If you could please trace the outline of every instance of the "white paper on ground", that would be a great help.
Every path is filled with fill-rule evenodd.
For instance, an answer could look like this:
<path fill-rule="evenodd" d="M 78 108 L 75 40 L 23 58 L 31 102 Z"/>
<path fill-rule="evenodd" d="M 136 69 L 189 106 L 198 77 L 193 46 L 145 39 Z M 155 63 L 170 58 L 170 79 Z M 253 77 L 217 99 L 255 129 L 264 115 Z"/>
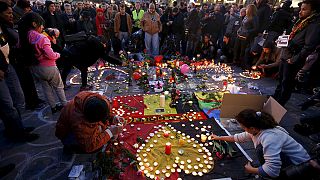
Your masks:
<path fill-rule="evenodd" d="M 71 170 L 68 176 L 68 178 L 75 178 L 79 177 L 84 167 L 84 165 L 74 165 Z"/>

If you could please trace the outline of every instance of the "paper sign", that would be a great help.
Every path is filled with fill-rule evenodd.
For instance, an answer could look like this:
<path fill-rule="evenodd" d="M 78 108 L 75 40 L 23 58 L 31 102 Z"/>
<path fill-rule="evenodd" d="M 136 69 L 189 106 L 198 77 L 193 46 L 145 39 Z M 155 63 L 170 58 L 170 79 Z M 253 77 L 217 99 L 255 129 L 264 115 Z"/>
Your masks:
<path fill-rule="evenodd" d="M 283 36 L 279 36 L 277 40 L 276 39 L 277 47 L 288 47 L 289 37 L 289 35 L 281 35 Z"/>

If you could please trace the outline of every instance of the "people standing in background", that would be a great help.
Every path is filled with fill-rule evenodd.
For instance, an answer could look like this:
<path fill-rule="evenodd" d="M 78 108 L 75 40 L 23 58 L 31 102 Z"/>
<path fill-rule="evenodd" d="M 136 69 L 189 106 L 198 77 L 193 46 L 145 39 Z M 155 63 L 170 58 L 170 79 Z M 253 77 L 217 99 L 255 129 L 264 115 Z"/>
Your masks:
<path fill-rule="evenodd" d="M 154 56 L 159 55 L 159 31 L 160 33 L 162 29 L 162 25 L 161 23 L 159 14 L 155 12 L 155 6 L 152 2 L 149 6 L 149 8 L 148 12 L 145 13 L 141 21 L 141 26 L 143 30 L 145 33 L 145 45 L 147 50 L 147 54 L 150 54 Z"/>
<path fill-rule="evenodd" d="M 24 102 L 24 95 L 14 68 L 10 63 L 10 58 L 14 54 L 10 54 L 10 49 L 9 42 L 11 37 L 7 30 L 7 28 L 10 24 L 13 25 L 13 13 L 12 8 L 8 6 L 5 2 L 0 2 L 0 53 L 0 117 L 3 122 L 5 127 L 4 136 L 10 140 L 22 142 L 30 142 L 36 140 L 39 136 L 30 132 L 35 129 L 32 127 L 24 127 L 20 113 Z"/>
<path fill-rule="evenodd" d="M 129 14 L 125 12 L 125 4 L 121 4 L 120 7 L 120 12 L 119 12 L 115 15 L 114 24 L 114 29 L 115 37 L 119 39 L 121 43 L 121 47 L 123 51 L 124 50 L 127 42 L 132 32 L 132 22 L 131 18 Z"/>
<path fill-rule="evenodd" d="M 140 2 L 138 1 L 136 1 L 135 4 L 135 10 L 132 11 L 133 25 L 133 32 L 135 32 L 141 29 L 141 27 L 140 23 L 142 18 L 144 14 L 144 10 L 142 9 L 141 8 Z"/>

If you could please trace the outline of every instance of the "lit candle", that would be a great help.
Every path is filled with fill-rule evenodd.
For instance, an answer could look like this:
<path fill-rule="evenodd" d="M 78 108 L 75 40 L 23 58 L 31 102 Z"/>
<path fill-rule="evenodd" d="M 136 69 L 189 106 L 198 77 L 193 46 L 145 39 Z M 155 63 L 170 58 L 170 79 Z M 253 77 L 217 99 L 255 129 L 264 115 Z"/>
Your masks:
<path fill-rule="evenodd" d="M 169 91 L 166 91 L 164 92 L 165 98 L 168 98 L 169 94 Z"/>
<path fill-rule="evenodd" d="M 203 134 L 201 134 L 201 142 L 206 142 L 207 138 L 207 136 Z"/>
<path fill-rule="evenodd" d="M 169 131 L 165 131 L 163 135 L 166 139 L 167 138 L 169 137 Z"/>
<path fill-rule="evenodd" d="M 167 155 L 171 154 L 171 143 L 169 142 L 167 142 L 165 148 L 165 152 Z"/>
<path fill-rule="evenodd" d="M 160 107 L 163 107 L 161 108 L 165 107 L 165 95 L 160 95 Z"/>
<path fill-rule="evenodd" d="M 155 73 L 153 76 L 153 80 L 156 81 L 157 79 L 157 77 Z"/>

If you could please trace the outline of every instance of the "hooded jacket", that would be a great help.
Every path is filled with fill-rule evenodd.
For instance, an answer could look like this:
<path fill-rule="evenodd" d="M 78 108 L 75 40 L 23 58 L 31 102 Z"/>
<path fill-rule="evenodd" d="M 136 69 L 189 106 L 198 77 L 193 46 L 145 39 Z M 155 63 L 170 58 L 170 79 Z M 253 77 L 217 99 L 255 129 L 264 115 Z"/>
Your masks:
<path fill-rule="evenodd" d="M 111 137 L 106 130 L 107 124 L 102 123 L 101 121 L 92 123 L 87 120 L 84 115 L 84 107 L 88 99 L 92 97 L 97 97 L 102 99 L 106 101 L 108 106 L 110 107 L 109 101 L 105 97 L 95 93 L 89 92 L 81 92 L 64 107 L 57 122 L 55 136 L 61 140 L 66 139 L 71 132 L 74 135 L 79 145 L 82 150 L 88 153 L 93 152 L 100 148 L 109 141 Z"/>
<path fill-rule="evenodd" d="M 30 30 L 28 33 L 28 40 L 30 44 L 34 47 L 35 56 L 39 62 L 38 66 L 56 66 L 56 61 L 60 56 L 60 54 L 53 51 L 52 46 L 51 48 L 51 43 L 48 37 L 43 34 L 41 34 L 38 32 L 34 30 Z"/>

